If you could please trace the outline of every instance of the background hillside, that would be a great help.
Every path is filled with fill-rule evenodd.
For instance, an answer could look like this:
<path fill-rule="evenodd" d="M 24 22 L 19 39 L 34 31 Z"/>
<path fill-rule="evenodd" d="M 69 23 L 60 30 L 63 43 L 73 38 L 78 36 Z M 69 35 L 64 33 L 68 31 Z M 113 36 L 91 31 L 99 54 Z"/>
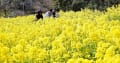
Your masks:
<path fill-rule="evenodd" d="M 67 11 L 71 10 L 76 11 L 78 11 L 82 9 L 87 8 L 95 10 L 96 9 L 102 11 L 106 11 L 106 8 L 111 7 L 111 6 L 118 7 L 118 5 L 120 2 L 120 0 L 0 0 L 0 12 L 1 10 L 0 16 L 11 17 L 19 16 L 20 15 L 24 15 L 33 14 L 40 9 L 42 9 L 43 12 L 46 12 L 48 9 L 57 7 L 61 9 L 62 10 Z"/>

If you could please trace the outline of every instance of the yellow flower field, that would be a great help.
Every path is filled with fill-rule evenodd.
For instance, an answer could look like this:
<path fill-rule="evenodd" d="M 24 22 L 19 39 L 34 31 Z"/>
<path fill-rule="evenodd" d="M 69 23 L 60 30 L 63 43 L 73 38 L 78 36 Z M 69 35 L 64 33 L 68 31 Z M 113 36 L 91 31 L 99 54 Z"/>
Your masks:
<path fill-rule="evenodd" d="M 120 6 L 116 9 L 113 7 L 107 9 L 108 11 L 104 13 L 96 10 L 94 11 L 87 9 L 77 12 L 70 11 L 68 12 L 62 12 L 61 10 L 60 15 L 62 17 L 56 18 L 46 18 L 42 20 L 40 20 L 36 22 L 34 20 L 34 15 L 12 18 L 0 18 L 0 63 L 120 63 Z"/>

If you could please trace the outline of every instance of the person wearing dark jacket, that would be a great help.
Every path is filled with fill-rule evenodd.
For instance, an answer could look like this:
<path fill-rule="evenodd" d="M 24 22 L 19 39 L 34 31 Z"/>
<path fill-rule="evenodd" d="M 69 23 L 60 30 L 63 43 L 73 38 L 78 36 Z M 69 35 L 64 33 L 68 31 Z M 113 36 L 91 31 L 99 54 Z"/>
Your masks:
<path fill-rule="evenodd" d="M 53 13 L 53 17 L 56 18 L 60 17 L 59 16 L 59 9 L 57 8 L 55 9 L 54 9 L 52 13 Z"/>
<path fill-rule="evenodd" d="M 37 20 L 42 19 L 43 19 L 42 11 L 40 9 L 37 13 L 36 18 Z"/>

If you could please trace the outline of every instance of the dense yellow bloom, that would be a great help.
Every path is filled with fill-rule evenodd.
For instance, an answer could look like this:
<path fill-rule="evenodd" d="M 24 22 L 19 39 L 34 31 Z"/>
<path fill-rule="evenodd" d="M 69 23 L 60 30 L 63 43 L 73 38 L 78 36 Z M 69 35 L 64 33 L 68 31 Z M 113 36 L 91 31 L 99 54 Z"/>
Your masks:
<path fill-rule="evenodd" d="M 70 11 L 68 12 L 62 12 L 61 10 L 60 15 L 62 15 L 58 18 L 45 18 L 42 20 L 34 21 L 34 15 L 26 16 L 21 16 L 14 18 L 0 18 L 0 63 L 119 63 L 120 61 L 120 5 L 119 7 L 115 9 L 114 7 L 106 9 L 108 10 L 108 11 L 104 13 L 96 10 L 94 12 L 88 9 L 85 9 L 81 11 L 77 12 Z"/>

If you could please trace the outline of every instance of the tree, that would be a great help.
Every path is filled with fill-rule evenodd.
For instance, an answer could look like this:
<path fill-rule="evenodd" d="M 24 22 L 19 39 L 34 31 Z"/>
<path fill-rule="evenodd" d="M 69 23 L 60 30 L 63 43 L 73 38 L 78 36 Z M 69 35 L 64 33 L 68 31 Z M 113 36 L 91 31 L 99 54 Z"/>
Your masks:
<path fill-rule="evenodd" d="M 57 3 L 59 3 L 59 5 L 57 4 L 55 5 L 60 6 L 61 9 L 66 10 L 71 10 L 78 11 L 78 10 L 86 8 L 86 7 L 94 10 L 95 9 L 101 10 L 102 11 L 106 10 L 107 7 L 110 7 L 114 5 L 116 8 L 120 2 L 120 0 L 57 0 Z"/>
<path fill-rule="evenodd" d="M 4 12 L 4 16 L 7 17 L 8 16 L 7 12 L 8 14 L 10 7 L 10 2 L 11 4 L 10 0 L 0 0 L 1 4 L 0 5 L 1 12 L 2 10 Z"/>

